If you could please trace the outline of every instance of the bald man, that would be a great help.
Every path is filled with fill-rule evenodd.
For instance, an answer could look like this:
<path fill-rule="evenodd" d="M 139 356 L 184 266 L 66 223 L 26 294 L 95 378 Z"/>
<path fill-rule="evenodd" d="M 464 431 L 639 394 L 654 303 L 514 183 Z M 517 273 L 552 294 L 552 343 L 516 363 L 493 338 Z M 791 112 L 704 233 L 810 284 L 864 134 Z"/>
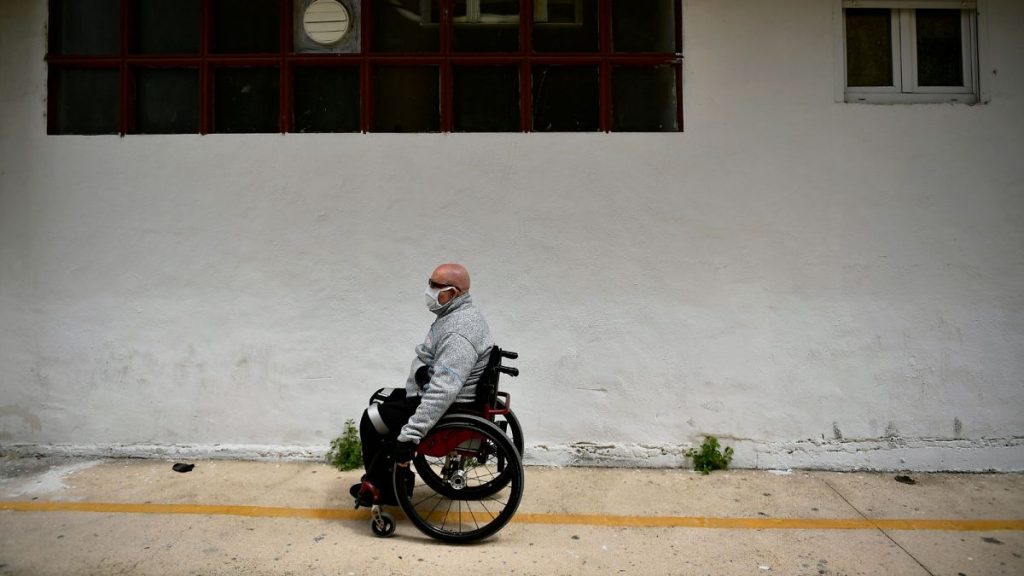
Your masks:
<path fill-rule="evenodd" d="M 430 276 L 425 294 L 427 307 L 436 317 L 422 343 L 415 348 L 415 356 L 404 389 L 384 389 L 373 396 L 375 400 L 364 413 L 360 425 L 361 442 L 367 474 L 364 478 L 380 490 L 384 504 L 395 504 L 389 473 L 391 462 L 385 461 L 370 470 L 374 458 L 383 442 L 392 439 L 398 441 L 393 454 L 380 456 L 393 459 L 404 467 L 412 457 L 417 444 L 453 404 L 474 402 L 476 385 L 486 366 L 493 342 L 488 325 L 470 297 L 470 278 L 465 266 L 449 263 L 438 266 Z M 369 505 L 365 495 L 360 499 L 360 484 L 355 484 L 350 491 L 361 505 Z"/>

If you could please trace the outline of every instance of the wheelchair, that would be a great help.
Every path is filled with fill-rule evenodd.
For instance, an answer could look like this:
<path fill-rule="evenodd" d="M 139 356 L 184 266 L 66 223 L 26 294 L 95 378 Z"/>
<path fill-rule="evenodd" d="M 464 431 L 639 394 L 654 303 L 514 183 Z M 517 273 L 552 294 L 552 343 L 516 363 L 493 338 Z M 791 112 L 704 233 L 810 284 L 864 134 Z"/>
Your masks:
<path fill-rule="evenodd" d="M 489 537 L 504 527 L 516 512 L 522 497 L 524 478 L 522 459 L 524 440 L 520 423 L 510 408 L 510 394 L 499 390 L 498 381 L 501 374 L 517 377 L 519 372 L 517 368 L 502 365 L 502 358 L 517 359 L 519 354 L 493 346 L 485 369 L 477 385 L 475 402 L 453 405 L 420 442 L 409 467 L 396 466 L 389 457 L 382 457 L 392 447 L 386 446 L 379 450 L 369 468 L 373 470 L 382 465 L 390 466 L 396 501 L 405 517 L 423 533 L 433 538 L 450 543 L 467 543 Z M 383 510 L 381 492 L 364 479 L 356 503 L 357 509 L 364 494 L 372 494 L 371 529 L 377 537 L 391 537 L 397 528 L 394 516 Z M 379 390 L 371 399 L 371 403 L 379 400 Z"/>

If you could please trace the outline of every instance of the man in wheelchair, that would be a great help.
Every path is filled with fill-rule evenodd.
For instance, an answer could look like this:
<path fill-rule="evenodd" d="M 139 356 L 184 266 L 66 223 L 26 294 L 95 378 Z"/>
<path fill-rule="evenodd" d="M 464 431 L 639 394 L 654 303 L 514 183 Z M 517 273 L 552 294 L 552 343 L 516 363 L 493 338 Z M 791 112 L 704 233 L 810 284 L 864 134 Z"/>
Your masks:
<path fill-rule="evenodd" d="M 451 263 L 438 266 L 430 276 L 425 294 L 427 307 L 436 317 L 423 342 L 416 347 L 414 359 L 404 389 L 384 389 L 375 394 L 373 403 L 365 410 L 360 423 L 360 433 L 366 474 L 363 478 L 379 491 L 380 504 L 396 505 L 391 474 L 392 462 L 404 467 L 404 477 L 412 478 L 407 468 L 418 444 L 452 406 L 462 403 L 471 404 L 476 398 L 476 385 L 487 366 L 490 351 L 494 343 L 488 326 L 482 314 L 474 305 L 470 293 L 470 278 L 465 266 Z M 373 497 L 359 483 L 352 486 L 350 492 L 361 506 L 373 506 Z"/>

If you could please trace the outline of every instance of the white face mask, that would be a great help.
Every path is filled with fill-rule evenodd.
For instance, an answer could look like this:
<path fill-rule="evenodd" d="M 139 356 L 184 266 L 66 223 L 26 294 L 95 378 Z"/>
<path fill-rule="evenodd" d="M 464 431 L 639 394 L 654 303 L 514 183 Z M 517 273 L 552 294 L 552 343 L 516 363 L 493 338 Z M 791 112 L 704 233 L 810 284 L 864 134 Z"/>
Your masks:
<path fill-rule="evenodd" d="M 432 288 L 428 286 L 425 291 L 425 299 L 427 308 L 432 312 L 436 312 L 446 305 L 439 304 L 438 298 L 440 293 L 447 290 L 455 290 L 455 287 L 436 288 Z"/>

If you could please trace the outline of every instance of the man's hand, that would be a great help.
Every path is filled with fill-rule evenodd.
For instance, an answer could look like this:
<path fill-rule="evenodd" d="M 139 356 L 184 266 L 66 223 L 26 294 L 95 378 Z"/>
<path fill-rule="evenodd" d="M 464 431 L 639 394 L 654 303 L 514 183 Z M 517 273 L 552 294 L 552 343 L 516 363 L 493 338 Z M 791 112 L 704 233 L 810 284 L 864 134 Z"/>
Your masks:
<path fill-rule="evenodd" d="M 402 467 L 407 467 L 415 454 L 416 444 L 412 442 L 398 442 L 395 447 L 394 454 L 395 462 Z"/>

